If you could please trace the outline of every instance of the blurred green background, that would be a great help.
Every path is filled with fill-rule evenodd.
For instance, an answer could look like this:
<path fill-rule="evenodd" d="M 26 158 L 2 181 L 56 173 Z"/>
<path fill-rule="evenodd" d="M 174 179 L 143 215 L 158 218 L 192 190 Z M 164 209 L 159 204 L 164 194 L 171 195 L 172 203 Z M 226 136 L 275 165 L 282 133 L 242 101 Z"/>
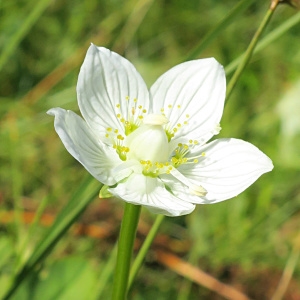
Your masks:
<path fill-rule="evenodd" d="M 0 123 L 0 275 L 1 297 L 8 285 L 10 278 L 42 238 L 48 224 L 76 191 L 80 182 L 87 176 L 85 169 L 67 153 L 53 128 L 53 118 L 45 114 L 49 108 L 58 106 L 78 112 L 76 97 L 76 82 L 80 66 L 90 42 L 112 49 L 132 61 L 144 78 L 149 87 L 159 75 L 173 66 L 187 59 L 214 57 L 225 67 L 244 52 L 268 7 L 269 1 L 162 0 L 98 1 L 0 0 Z M 224 282 L 235 287 L 254 299 L 270 299 L 277 289 L 284 269 L 293 273 L 283 299 L 300 299 L 300 288 L 296 285 L 300 278 L 300 267 L 297 260 L 300 248 L 300 37 L 299 12 L 283 4 L 276 11 L 264 34 L 264 38 L 290 19 L 298 15 L 299 22 L 255 54 L 225 108 L 221 125 L 223 129 L 218 137 L 232 137 L 244 139 L 256 145 L 272 159 L 275 167 L 272 172 L 264 175 L 246 191 L 234 199 L 219 204 L 198 206 L 191 215 L 177 218 L 166 218 L 160 230 L 160 238 L 153 246 L 131 290 L 129 299 L 224 299 L 216 293 L 189 281 L 167 267 L 157 260 L 155 249 L 166 249 Z M 22 285 L 12 299 L 109 299 L 112 279 L 109 258 L 117 237 L 123 210 L 123 202 L 114 199 L 100 200 L 96 197 L 78 223 L 82 226 L 67 233 L 47 259 Z M 231 18 L 200 52 L 197 47 L 216 26 L 241 2 L 240 12 Z M 143 209 L 137 245 L 143 240 L 155 217 Z M 104 272 L 108 273 L 106 285 L 102 285 Z M 33 221 L 37 209 L 39 217 Z"/>

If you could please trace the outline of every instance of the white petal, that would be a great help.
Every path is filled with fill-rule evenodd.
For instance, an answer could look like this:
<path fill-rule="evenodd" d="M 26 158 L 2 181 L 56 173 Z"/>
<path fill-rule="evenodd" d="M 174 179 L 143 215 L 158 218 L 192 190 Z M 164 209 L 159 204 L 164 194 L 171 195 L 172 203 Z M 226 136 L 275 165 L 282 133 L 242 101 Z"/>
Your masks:
<path fill-rule="evenodd" d="M 124 127 L 120 120 L 123 116 L 124 120 L 129 120 L 129 115 L 131 115 L 134 107 L 141 105 L 144 109 L 148 110 L 149 104 L 149 94 L 145 83 L 140 75 L 130 62 L 116 53 L 102 47 L 98 47 L 91 45 L 87 52 L 85 59 L 80 71 L 77 85 L 78 103 L 82 114 L 84 118 L 91 127 L 99 132 L 101 136 L 105 133 L 106 128 L 118 129 L 119 133 L 124 134 Z M 136 112 L 133 119 L 136 119 L 138 114 Z M 121 117 L 117 118 L 118 113 Z"/>
<path fill-rule="evenodd" d="M 52 108 L 47 113 L 56 117 L 54 123 L 55 129 L 69 153 L 84 166 L 89 173 L 101 182 L 107 185 L 111 185 L 116 183 L 116 180 L 112 176 L 111 171 L 115 166 L 121 162 L 121 161 L 115 151 L 111 149 L 106 145 L 101 142 L 88 126 L 83 119 L 71 111 L 67 111 L 60 108 Z"/>
<path fill-rule="evenodd" d="M 126 181 L 117 185 L 117 187 L 109 189 L 109 192 L 121 198 L 127 202 L 137 205 L 141 205 L 145 206 L 154 213 L 159 214 L 163 214 L 169 216 L 178 216 L 188 214 L 194 210 L 195 206 L 192 204 L 181 200 L 176 197 L 166 190 L 165 186 L 158 178 L 154 178 L 140 174 L 132 174 Z"/>
<path fill-rule="evenodd" d="M 273 166 L 272 162 L 266 155 L 253 145 L 244 141 L 236 139 L 220 139 L 210 143 L 205 146 L 192 150 L 187 157 L 200 156 L 198 164 L 182 165 L 177 169 L 195 184 L 200 185 L 207 190 L 207 195 L 202 198 L 204 203 L 214 203 L 229 199 L 239 194 L 247 188 L 263 174 L 272 170 Z M 201 153 L 205 153 L 205 157 L 201 156 Z"/>
<path fill-rule="evenodd" d="M 223 111 L 225 97 L 226 85 L 225 73 L 222 66 L 213 58 L 204 59 L 191 61 L 180 64 L 174 67 L 161 76 L 153 85 L 150 90 L 150 94 L 153 99 L 152 103 L 153 107 L 152 111 L 154 114 L 161 113 L 162 107 L 166 116 L 171 122 L 165 127 L 172 129 L 177 127 L 177 133 L 175 133 L 175 140 L 179 138 L 198 140 L 200 144 L 207 142 L 214 134 L 216 126 L 219 124 Z M 186 120 L 187 125 L 183 124 Z"/>

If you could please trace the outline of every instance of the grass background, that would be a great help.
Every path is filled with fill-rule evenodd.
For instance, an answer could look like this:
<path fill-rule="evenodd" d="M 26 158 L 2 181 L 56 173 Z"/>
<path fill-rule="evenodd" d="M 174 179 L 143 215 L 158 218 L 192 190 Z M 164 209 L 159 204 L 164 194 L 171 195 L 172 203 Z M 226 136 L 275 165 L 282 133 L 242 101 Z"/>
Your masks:
<path fill-rule="evenodd" d="M 0 275 L 1 297 L 13 276 L 43 237 L 45 229 L 78 188 L 79 183 L 87 176 L 86 171 L 66 151 L 53 129 L 53 119 L 45 113 L 49 108 L 58 106 L 78 112 L 75 89 L 80 66 L 90 43 L 111 48 L 132 61 L 150 87 L 160 74 L 188 58 L 215 57 L 224 67 L 244 52 L 268 7 L 268 1 L 253 0 L 231 20 L 230 24 L 224 26 L 200 54 L 194 49 L 204 38 L 236 5 L 238 1 L 184 0 L 76 1 L 33 1 L 13 0 L 0 3 L 0 118 Z M 300 63 L 299 38 L 300 22 L 257 53 L 252 59 L 225 108 L 221 125 L 223 129 L 218 137 L 232 137 L 244 139 L 256 145 L 272 159 L 275 167 L 273 171 L 265 175 L 246 191 L 234 199 L 219 204 L 198 206 L 193 214 L 183 217 L 166 219 L 130 293 L 130 299 L 224 299 L 217 293 L 187 280 L 160 261 L 156 250 L 163 249 L 175 254 L 224 282 L 235 287 L 254 299 L 270 299 L 278 286 L 284 268 L 295 271 L 283 299 L 298 299 L 300 290 L 296 283 L 300 278 L 300 269 L 297 259 L 299 253 L 300 167 L 300 98 Z M 25 280 L 12 299 L 109 299 L 112 279 L 111 270 L 114 261 L 110 257 L 117 237 L 123 210 L 123 203 L 117 199 L 101 200 L 96 198 L 77 222 L 77 226 L 67 233 L 44 262 Z M 277 10 L 264 35 L 268 35 L 297 13 L 293 8 L 281 5 Z M 143 209 L 138 235 L 136 251 L 155 217 Z"/>

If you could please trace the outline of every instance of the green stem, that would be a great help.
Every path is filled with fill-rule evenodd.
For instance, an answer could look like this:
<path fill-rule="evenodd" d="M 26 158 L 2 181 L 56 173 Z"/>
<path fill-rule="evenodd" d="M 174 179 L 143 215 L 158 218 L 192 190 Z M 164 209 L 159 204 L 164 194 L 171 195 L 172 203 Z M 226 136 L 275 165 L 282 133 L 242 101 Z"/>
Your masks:
<path fill-rule="evenodd" d="M 29 3 L 30 9 L 28 6 L 29 12 L 26 16 L 26 17 L 20 26 L 18 26 L 18 30 L 14 33 L 11 36 L 7 43 L 3 46 L 1 55 L 0 56 L 0 67 L 1 71 L 8 59 L 14 52 L 15 51 L 22 40 L 30 30 L 35 23 L 42 14 L 50 4 L 51 0 L 44 0 L 36 2 L 36 5 L 32 5 L 32 3 Z"/>
<path fill-rule="evenodd" d="M 245 10 L 251 5 L 254 0 L 241 0 L 233 7 L 231 11 L 206 34 L 201 40 L 199 44 L 194 47 L 191 51 L 183 60 L 183 62 L 188 60 L 195 59 L 215 38 L 217 38 L 224 29 L 233 22 L 233 21 L 239 14 Z"/>
<path fill-rule="evenodd" d="M 138 272 L 147 253 L 154 239 L 161 224 L 164 219 L 165 215 L 158 215 L 153 225 L 144 242 L 133 264 L 131 269 L 130 274 L 128 285 L 128 290 L 129 290 Z"/>
<path fill-rule="evenodd" d="M 129 203 L 125 203 L 125 209 L 120 231 L 120 234 L 118 244 L 118 250 L 116 266 L 114 278 L 112 300 L 122 300 L 126 299 L 128 281 L 130 265 L 136 233 L 138 223 L 141 209 L 141 206 L 134 205 Z"/>
<path fill-rule="evenodd" d="M 232 77 L 229 83 L 228 82 L 226 98 L 228 100 L 237 82 L 245 68 L 249 62 L 252 56 L 254 50 L 257 44 L 259 38 L 269 22 L 278 4 L 278 0 L 273 0 L 270 7 L 264 17 L 259 27 L 255 33 L 247 49 L 241 62 Z"/>
<path fill-rule="evenodd" d="M 255 54 L 262 50 L 267 46 L 286 33 L 287 31 L 300 22 L 300 12 L 297 13 L 290 18 L 281 24 L 276 28 L 266 35 L 257 45 L 254 50 L 253 54 Z M 243 54 L 235 59 L 229 64 L 225 67 L 226 76 L 227 75 L 231 74 L 237 67 L 243 58 Z"/>

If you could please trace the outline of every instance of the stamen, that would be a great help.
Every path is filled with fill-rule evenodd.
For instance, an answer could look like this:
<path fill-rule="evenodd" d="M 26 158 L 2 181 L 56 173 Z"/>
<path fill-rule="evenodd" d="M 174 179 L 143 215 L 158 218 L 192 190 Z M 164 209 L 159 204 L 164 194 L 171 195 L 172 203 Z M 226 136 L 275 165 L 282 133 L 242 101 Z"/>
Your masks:
<path fill-rule="evenodd" d="M 178 180 L 189 188 L 189 192 L 192 194 L 202 197 L 206 195 L 207 193 L 207 191 L 201 186 L 200 185 L 198 186 L 190 182 L 188 178 L 187 178 L 177 170 L 178 169 L 173 168 L 170 173 Z"/>
<path fill-rule="evenodd" d="M 185 125 L 188 125 L 188 121 L 186 120 L 191 116 L 188 114 L 185 115 L 185 120 L 182 120 L 183 117 L 181 112 L 176 112 L 176 110 L 173 114 L 172 118 L 174 118 L 180 121 L 181 119 L 182 121 L 177 123 L 172 126 L 174 126 L 173 128 L 170 126 L 165 127 L 165 130 L 168 137 L 169 143 L 173 137 L 184 128 Z M 180 105 L 176 105 L 177 109 L 180 109 L 181 107 Z M 168 105 L 168 108 L 170 109 L 173 107 L 170 105 Z M 163 109 L 162 107 L 161 112 Z M 175 113 L 175 117 L 174 115 Z M 177 117 L 176 115 L 177 113 Z M 174 112 L 174 109 L 173 110 Z"/>
<path fill-rule="evenodd" d="M 214 129 L 212 131 L 213 134 L 215 135 L 219 134 L 222 128 L 221 128 L 220 124 L 216 124 Z"/>
<path fill-rule="evenodd" d="M 173 168 L 174 167 L 169 165 L 169 162 L 162 163 L 160 162 L 156 162 L 152 163 L 151 161 L 147 160 L 148 161 L 140 160 L 141 166 L 142 164 L 143 169 L 142 173 L 146 176 L 155 177 L 153 178 L 157 177 L 162 174 L 170 174 Z"/>
<path fill-rule="evenodd" d="M 202 186 L 192 185 L 193 186 L 189 186 L 189 191 L 190 193 L 195 195 L 201 197 L 205 196 L 207 193 L 207 192 Z"/>
<path fill-rule="evenodd" d="M 141 119 L 142 121 L 144 117 L 143 115 L 147 113 L 147 109 L 143 108 L 143 106 L 142 105 L 138 105 L 138 99 L 136 98 L 133 99 L 126 95 L 125 99 L 126 101 L 122 103 L 122 105 L 126 106 L 121 108 L 121 104 L 117 103 L 116 106 L 117 111 L 116 112 L 116 116 L 119 120 L 122 126 L 124 126 L 125 135 L 127 136 L 128 135 L 134 131 L 140 126 L 142 125 Z M 121 112 L 126 112 L 126 115 L 122 115 L 124 114 Z"/>

